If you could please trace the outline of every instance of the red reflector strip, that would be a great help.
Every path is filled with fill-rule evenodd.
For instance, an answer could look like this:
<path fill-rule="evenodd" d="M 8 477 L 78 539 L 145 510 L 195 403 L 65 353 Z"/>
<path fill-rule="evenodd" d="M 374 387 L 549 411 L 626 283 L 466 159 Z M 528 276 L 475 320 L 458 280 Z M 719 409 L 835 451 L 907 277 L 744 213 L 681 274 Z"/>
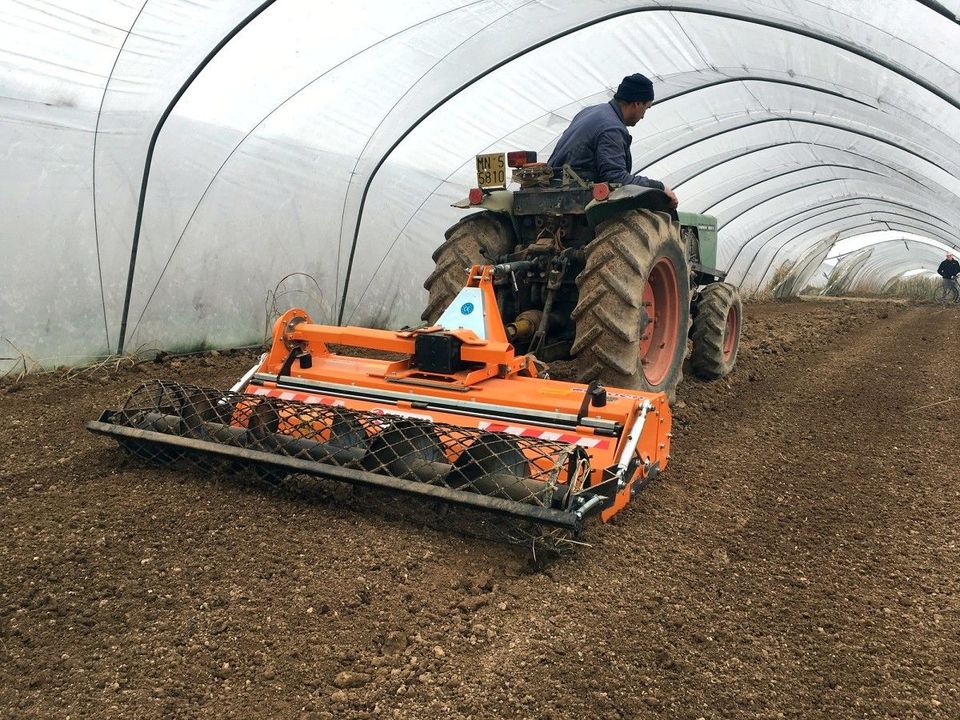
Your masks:
<path fill-rule="evenodd" d="M 469 202 L 474 205 L 479 204 L 483 201 L 484 197 L 482 190 L 479 188 L 472 188 L 469 192 Z"/>
<path fill-rule="evenodd" d="M 481 421 L 478 429 L 494 432 L 502 432 L 517 436 L 543 439 L 581 446 L 587 448 L 607 449 L 609 445 L 609 441 L 605 439 L 581 436 L 580 435 L 535 429 Z"/>
<path fill-rule="evenodd" d="M 305 404 L 319 404 L 337 407 L 346 407 L 343 400 L 306 393 L 262 387 L 247 393 L 253 395 L 274 397 L 284 400 L 301 402 Z M 431 416 L 389 408 L 371 408 L 367 410 L 357 410 L 357 412 L 367 412 L 373 415 L 388 416 L 393 416 L 416 419 L 431 422 L 435 422 Z"/>
<path fill-rule="evenodd" d="M 284 400 L 301 402 L 307 404 L 318 404 L 339 406 L 343 405 L 342 401 L 322 396 L 273 388 L 263 388 L 261 387 L 254 390 L 248 394 L 259 396 L 266 396 L 275 397 Z"/>

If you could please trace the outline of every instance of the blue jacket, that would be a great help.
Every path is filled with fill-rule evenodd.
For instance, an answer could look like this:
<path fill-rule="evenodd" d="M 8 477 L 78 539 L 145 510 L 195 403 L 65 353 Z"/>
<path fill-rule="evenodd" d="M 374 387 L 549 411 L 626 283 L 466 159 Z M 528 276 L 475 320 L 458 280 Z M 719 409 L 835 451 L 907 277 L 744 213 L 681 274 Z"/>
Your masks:
<path fill-rule="evenodd" d="M 548 162 L 549 167 L 559 168 L 567 164 L 585 180 L 638 185 L 664 190 L 663 183 L 632 173 L 631 139 L 616 99 L 607 103 L 586 108 L 578 112 L 560 138 Z"/>

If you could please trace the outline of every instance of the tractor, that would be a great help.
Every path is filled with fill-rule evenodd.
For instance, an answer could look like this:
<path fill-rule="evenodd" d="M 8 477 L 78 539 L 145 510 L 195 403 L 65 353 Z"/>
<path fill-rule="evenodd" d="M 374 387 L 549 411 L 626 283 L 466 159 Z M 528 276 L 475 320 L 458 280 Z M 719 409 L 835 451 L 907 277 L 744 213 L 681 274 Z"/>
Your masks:
<path fill-rule="evenodd" d="M 718 379 L 730 373 L 736 361 L 742 321 L 742 306 L 737 287 L 724 282 L 725 273 L 716 268 L 717 225 L 714 217 L 673 211 L 665 193 L 654 188 L 583 181 L 570 167 L 556 168 L 537 162 L 535 152 L 523 151 L 477 155 L 477 186 L 454 207 L 479 210 L 447 229 L 445 240 L 432 255 L 436 267 L 423 284 L 430 297 L 421 319 L 435 324 L 464 285 L 466 270 L 477 264 L 496 265 L 496 298 L 509 340 L 519 353 L 528 353 L 545 363 L 574 358 L 578 381 L 667 394 L 672 401 L 682 376 L 689 338 L 693 342 L 689 368 L 702 379 Z M 507 166 L 518 189 L 507 190 Z"/>

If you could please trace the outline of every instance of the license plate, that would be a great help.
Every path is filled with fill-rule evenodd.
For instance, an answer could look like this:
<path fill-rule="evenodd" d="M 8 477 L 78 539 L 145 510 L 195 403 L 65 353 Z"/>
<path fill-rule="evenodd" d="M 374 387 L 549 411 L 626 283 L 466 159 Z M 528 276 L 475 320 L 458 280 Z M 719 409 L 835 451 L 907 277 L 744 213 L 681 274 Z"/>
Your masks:
<path fill-rule="evenodd" d="M 494 153 L 490 154 L 476 155 L 477 179 L 478 187 L 483 188 L 502 188 L 506 187 L 506 170 L 505 155 L 502 153 Z"/>

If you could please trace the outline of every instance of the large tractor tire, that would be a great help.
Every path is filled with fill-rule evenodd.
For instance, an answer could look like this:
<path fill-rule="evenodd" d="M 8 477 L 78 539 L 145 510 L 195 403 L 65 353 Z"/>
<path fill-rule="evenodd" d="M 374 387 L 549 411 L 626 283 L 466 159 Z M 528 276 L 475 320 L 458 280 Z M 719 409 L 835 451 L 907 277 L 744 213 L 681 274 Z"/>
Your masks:
<path fill-rule="evenodd" d="M 713 380 L 725 377 L 733 370 L 738 352 L 742 323 L 742 304 L 738 289 L 733 285 L 718 282 L 707 285 L 701 292 L 697 300 L 691 335 L 693 346 L 691 357 L 691 368 L 698 377 Z"/>
<path fill-rule="evenodd" d="M 421 316 L 423 320 L 431 323 L 435 322 L 465 284 L 467 271 L 472 265 L 487 262 L 486 258 L 494 259 L 511 251 L 515 244 L 512 228 L 507 221 L 490 212 L 481 212 L 465 217 L 445 232 L 445 240 L 432 255 L 436 267 L 424 283 L 424 288 L 429 291 L 428 303 Z"/>
<path fill-rule="evenodd" d="M 665 392 L 672 401 L 681 378 L 690 321 L 689 269 L 677 226 L 666 214 L 642 210 L 633 210 L 599 225 L 595 239 L 587 244 L 587 265 L 578 278 L 579 299 L 572 316 L 576 324 L 576 338 L 572 349 L 577 358 L 578 376 L 582 382 L 598 381 L 604 385 L 655 392 Z"/>

